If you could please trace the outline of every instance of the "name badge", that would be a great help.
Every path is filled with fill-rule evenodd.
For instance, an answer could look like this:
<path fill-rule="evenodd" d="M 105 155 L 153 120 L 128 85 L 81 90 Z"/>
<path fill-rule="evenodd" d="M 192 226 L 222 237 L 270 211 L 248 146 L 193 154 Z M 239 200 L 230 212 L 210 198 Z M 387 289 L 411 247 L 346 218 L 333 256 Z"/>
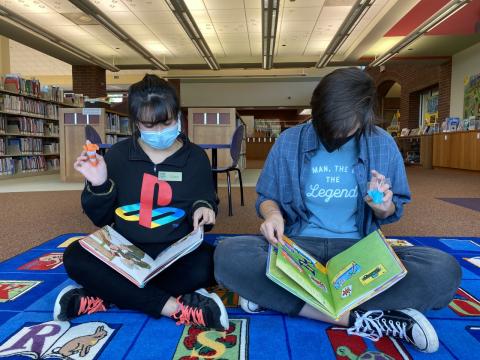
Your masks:
<path fill-rule="evenodd" d="M 182 180 L 182 172 L 158 172 L 158 179 L 160 180 L 174 182 L 181 182 Z"/>

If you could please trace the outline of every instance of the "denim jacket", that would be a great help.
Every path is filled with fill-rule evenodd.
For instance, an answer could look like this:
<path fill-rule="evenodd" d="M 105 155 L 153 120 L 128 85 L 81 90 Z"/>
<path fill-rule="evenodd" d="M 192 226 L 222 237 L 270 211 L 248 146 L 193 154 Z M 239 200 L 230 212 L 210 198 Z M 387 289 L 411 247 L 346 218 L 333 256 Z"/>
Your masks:
<path fill-rule="evenodd" d="M 359 232 L 362 237 L 377 229 L 383 224 L 391 223 L 399 220 L 403 213 L 403 204 L 410 202 L 410 192 L 402 157 L 395 142 L 391 136 L 382 129 L 377 127 L 371 134 L 365 134 L 360 137 L 358 162 L 354 167 L 354 172 L 357 182 L 359 191 L 356 221 Z M 286 130 L 279 137 L 270 151 L 256 187 L 257 195 L 256 208 L 259 215 L 260 204 L 266 200 L 273 200 L 279 205 L 285 220 L 285 234 L 289 236 L 299 235 L 303 223 L 308 222 L 309 214 L 305 204 L 303 191 L 308 167 L 311 158 L 319 148 L 319 140 L 312 123 L 306 123 Z M 391 187 L 395 209 L 395 213 L 384 219 L 377 219 L 370 208 L 363 199 L 367 194 L 367 183 L 370 178 L 370 170 L 375 170 L 391 179 Z"/>

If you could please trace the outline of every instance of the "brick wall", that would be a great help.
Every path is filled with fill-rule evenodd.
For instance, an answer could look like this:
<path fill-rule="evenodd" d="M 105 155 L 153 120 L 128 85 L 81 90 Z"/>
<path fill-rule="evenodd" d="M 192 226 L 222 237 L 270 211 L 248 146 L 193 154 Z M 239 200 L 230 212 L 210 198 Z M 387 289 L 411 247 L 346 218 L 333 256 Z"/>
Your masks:
<path fill-rule="evenodd" d="M 439 119 L 441 120 L 449 116 L 450 111 L 451 61 L 451 59 L 443 64 L 437 65 L 407 63 L 401 64 L 387 64 L 385 70 L 381 73 L 379 67 L 373 68 L 369 68 L 366 70 L 374 79 L 379 92 L 379 97 L 384 97 L 389 88 L 384 83 L 392 83 L 392 81 L 399 83 L 401 87 L 400 110 L 401 115 L 400 122 L 400 127 L 414 128 L 418 127 L 420 98 L 420 92 L 427 89 L 438 86 L 439 90 Z"/>
<path fill-rule="evenodd" d="M 107 95 L 106 88 L 106 70 L 100 67 L 93 65 L 72 65 L 72 73 L 73 91 L 87 96 L 91 98 L 105 97 Z"/>

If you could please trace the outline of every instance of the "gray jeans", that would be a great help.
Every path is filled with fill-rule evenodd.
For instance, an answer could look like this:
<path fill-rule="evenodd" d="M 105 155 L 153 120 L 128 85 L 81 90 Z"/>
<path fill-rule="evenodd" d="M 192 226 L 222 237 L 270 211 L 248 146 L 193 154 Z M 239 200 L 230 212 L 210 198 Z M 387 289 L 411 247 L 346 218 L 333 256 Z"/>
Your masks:
<path fill-rule="evenodd" d="M 394 247 L 395 251 L 408 271 L 407 275 L 398 283 L 360 306 L 363 310 L 383 310 L 413 308 L 423 312 L 444 307 L 452 300 L 461 280 L 461 268 L 454 257 L 435 248 L 414 246 L 412 247 Z M 268 244 L 264 237 L 254 236 L 240 236 L 225 239 L 217 245 L 214 256 L 215 268 L 215 277 L 218 283 L 243 297 L 256 303 L 263 307 L 290 315 L 298 315 L 305 303 L 300 299 L 280 287 L 266 277 L 266 268 Z M 354 244 L 355 240 L 294 237 L 295 241 L 323 264 L 332 257 Z"/>

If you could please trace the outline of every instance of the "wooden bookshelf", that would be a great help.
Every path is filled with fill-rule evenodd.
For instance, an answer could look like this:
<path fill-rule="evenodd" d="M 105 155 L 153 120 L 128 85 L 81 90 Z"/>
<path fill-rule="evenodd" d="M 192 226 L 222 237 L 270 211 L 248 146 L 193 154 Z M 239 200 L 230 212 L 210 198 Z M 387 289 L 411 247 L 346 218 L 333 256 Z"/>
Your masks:
<path fill-rule="evenodd" d="M 416 165 L 421 166 L 426 169 L 431 169 L 433 162 L 433 135 L 416 135 L 412 136 L 395 137 L 395 140 L 398 146 L 403 158 L 406 165 Z M 415 155 L 411 161 L 411 153 L 418 153 L 418 155 Z"/>
<path fill-rule="evenodd" d="M 72 105 L 31 95 L 14 92 L 3 89 L 0 89 L 0 130 L 0 143 L 4 148 L 0 156 L 0 180 L 20 177 L 42 175 L 53 173 L 59 173 L 60 157 L 60 152 L 51 152 L 13 153 L 8 147 L 12 139 L 40 139 L 40 145 L 43 151 L 45 144 L 50 143 L 60 143 L 60 135 L 55 131 L 50 134 L 50 127 L 57 127 L 59 132 L 59 119 L 51 116 L 51 114 L 59 114 L 61 107 L 67 107 L 72 108 Z M 34 100 L 33 106 L 29 104 L 32 108 L 38 109 L 43 113 L 21 111 L 17 110 L 20 106 L 15 99 L 6 100 L 7 95 L 14 96 L 20 99 L 19 103 L 22 103 L 21 98 Z M 43 134 L 41 131 L 29 133 L 25 132 L 25 129 L 31 130 L 30 125 L 37 129 L 43 125 Z M 28 167 L 35 167 L 42 166 L 45 161 L 46 170 L 29 170 Z M 18 127 L 17 131 L 9 131 L 8 126 L 13 124 L 13 127 Z M 49 104 L 50 108 L 40 106 L 41 103 Z M 24 161 L 20 158 L 30 158 L 34 157 L 36 158 Z M 26 166 L 28 169 L 22 170 L 19 166 Z M 11 174 L 13 168 L 15 173 Z M 9 174 L 4 174 L 8 170 Z M 15 108 L 8 108 L 12 106 Z"/>
<path fill-rule="evenodd" d="M 79 182 L 83 181 L 83 176 L 73 169 L 73 163 L 79 155 L 85 143 L 85 126 L 89 125 L 93 127 L 101 137 L 103 143 L 107 143 L 107 135 L 112 136 L 130 136 L 129 133 L 122 132 L 116 128 L 112 129 L 111 117 L 116 116 L 129 119 L 127 115 L 118 112 L 103 108 L 64 108 L 60 110 L 59 120 L 60 126 L 60 176 L 62 181 L 73 182 Z M 130 120 L 125 120 L 128 124 L 130 130 Z"/>

